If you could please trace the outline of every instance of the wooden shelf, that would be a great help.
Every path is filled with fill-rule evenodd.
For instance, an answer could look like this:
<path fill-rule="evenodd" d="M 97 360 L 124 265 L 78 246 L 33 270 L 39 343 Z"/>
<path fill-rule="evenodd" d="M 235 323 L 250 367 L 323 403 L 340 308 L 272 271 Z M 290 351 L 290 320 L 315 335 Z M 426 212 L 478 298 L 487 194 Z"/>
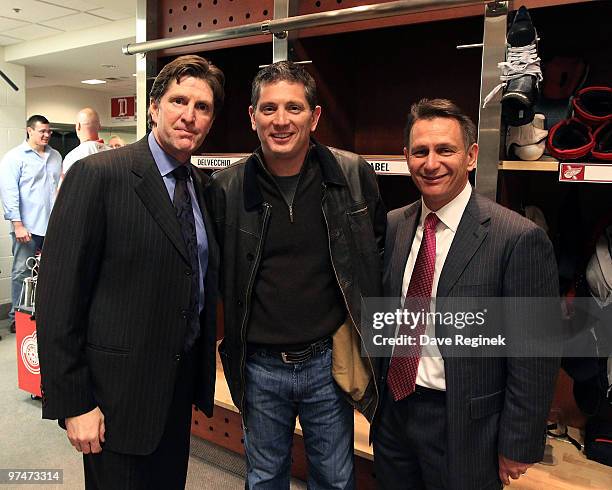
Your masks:
<path fill-rule="evenodd" d="M 404 156 L 394 155 L 362 155 L 365 160 L 372 166 L 377 174 L 382 175 L 410 175 L 408 169 Z M 191 157 L 191 163 L 200 168 L 210 170 L 218 170 L 229 166 L 250 155 L 246 153 L 209 153 L 204 155 L 195 155 Z"/>
<path fill-rule="evenodd" d="M 214 402 L 215 406 L 218 406 L 239 414 L 238 408 L 233 404 L 228 385 L 223 372 L 218 354 L 217 355 L 216 384 Z"/>
<path fill-rule="evenodd" d="M 552 159 L 548 160 L 526 161 L 509 161 L 505 160 L 500 162 L 498 168 L 499 170 L 512 171 L 536 171 L 557 172 L 559 163 L 557 160 Z"/>
<path fill-rule="evenodd" d="M 612 163 L 594 162 L 580 163 L 582 162 L 560 162 L 556 160 L 550 159 L 549 160 L 527 161 L 501 161 L 498 166 L 499 170 L 510 171 L 525 171 L 554 172 L 558 174 L 558 181 L 563 182 L 604 184 L 612 183 Z"/>

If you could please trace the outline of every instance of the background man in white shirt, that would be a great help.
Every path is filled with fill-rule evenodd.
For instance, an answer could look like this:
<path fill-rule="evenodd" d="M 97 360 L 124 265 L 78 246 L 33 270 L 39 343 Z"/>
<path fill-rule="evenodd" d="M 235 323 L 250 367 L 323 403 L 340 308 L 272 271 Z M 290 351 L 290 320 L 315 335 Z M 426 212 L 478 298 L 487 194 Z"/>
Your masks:
<path fill-rule="evenodd" d="M 67 154 L 63 162 L 63 175 L 67 174 L 66 173 L 75 162 L 89 155 L 110 149 L 99 137 L 99 132 L 101 128 L 100 120 L 98 113 L 93 109 L 88 107 L 80 110 L 76 117 L 75 130 L 80 141 L 80 145 Z"/>
<path fill-rule="evenodd" d="M 426 345 L 411 356 L 405 355 L 396 346 L 392 357 L 382 358 L 380 380 L 382 404 L 373 423 L 374 454 L 377 480 L 381 488 L 474 489 L 494 489 L 518 477 L 543 456 L 545 426 L 559 364 L 559 358 L 462 356 L 451 356 L 446 346 Z M 404 136 L 404 151 L 413 181 L 423 196 L 419 201 L 389 213 L 385 249 L 384 284 L 385 296 L 413 300 L 426 311 L 436 309 L 432 299 L 450 298 L 555 297 L 558 293 L 558 277 L 553 248 L 544 231 L 526 219 L 472 191 L 467 174 L 476 167 L 478 152 L 475 124 L 454 104 L 444 99 L 423 100 L 412 106 Z M 420 324 L 419 328 L 430 337 L 436 337 L 436 326 Z M 503 316 L 501 323 L 511 323 L 511 317 Z M 531 323 L 528 328 L 537 331 L 540 325 Z"/>

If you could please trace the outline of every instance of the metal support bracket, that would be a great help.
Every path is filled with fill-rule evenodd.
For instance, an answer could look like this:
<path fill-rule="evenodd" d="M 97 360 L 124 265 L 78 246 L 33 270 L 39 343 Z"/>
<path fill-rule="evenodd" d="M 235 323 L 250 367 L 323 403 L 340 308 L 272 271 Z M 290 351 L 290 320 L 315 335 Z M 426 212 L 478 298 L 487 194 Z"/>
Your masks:
<path fill-rule="evenodd" d="M 273 53 L 273 63 L 280 61 L 291 60 L 291 40 L 296 36 L 285 30 L 280 32 L 275 32 L 272 39 Z M 274 19 L 285 19 L 296 15 L 298 11 L 298 7 L 297 0 L 274 0 Z"/>
<path fill-rule="evenodd" d="M 497 101 L 491 101 L 486 108 L 482 108 L 484 98 L 499 82 L 499 70 L 497 64 L 505 59 L 507 26 L 508 2 L 501 2 L 497 1 L 485 5 L 484 30 L 482 58 L 478 134 L 479 155 L 475 178 L 475 183 L 479 192 L 493 200 L 496 200 L 497 190 L 498 166 L 500 158 L 500 138 L 501 104 Z"/>

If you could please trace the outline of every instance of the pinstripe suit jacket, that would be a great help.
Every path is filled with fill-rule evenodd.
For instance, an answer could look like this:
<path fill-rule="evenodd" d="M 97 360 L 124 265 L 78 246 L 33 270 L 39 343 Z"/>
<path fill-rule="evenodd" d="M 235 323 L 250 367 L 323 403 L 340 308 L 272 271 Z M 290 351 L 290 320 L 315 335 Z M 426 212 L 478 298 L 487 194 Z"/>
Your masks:
<path fill-rule="evenodd" d="M 447 436 L 449 481 L 452 489 L 500 488 L 497 468 L 498 452 L 515 461 L 530 463 L 539 461 L 543 454 L 545 425 L 559 364 L 558 358 L 495 358 L 447 356 L 446 346 L 440 346 L 445 365 L 447 417 Z M 439 279 L 436 297 L 554 297 L 558 295 L 558 274 L 552 246 L 544 231 L 519 215 L 473 192 L 459 225 Z M 421 200 L 389 213 L 385 247 L 384 286 L 386 296 L 400 297 L 404 270 L 421 212 Z M 380 366 L 381 386 L 385 387 L 389 358 L 383 358 Z"/>
<path fill-rule="evenodd" d="M 37 289 L 37 329 L 43 393 L 43 418 L 60 419 L 85 413 L 99 405 L 105 417 L 107 448 L 116 452 L 130 454 L 149 454 L 157 447 L 165 425 L 187 326 L 183 311 L 188 310 L 191 284 L 189 259 L 172 203 L 148 146 L 147 138 L 143 138 L 135 144 L 90 156 L 76 163 L 67 175 L 58 196 L 48 227 Z M 201 316 L 201 349 L 198 353 L 195 403 L 208 415 L 212 413 L 215 376 L 215 321 L 219 254 L 210 219 L 203 200 L 205 173 L 194 171 L 193 178 L 208 237 L 209 261 L 205 285 L 205 307 Z"/>

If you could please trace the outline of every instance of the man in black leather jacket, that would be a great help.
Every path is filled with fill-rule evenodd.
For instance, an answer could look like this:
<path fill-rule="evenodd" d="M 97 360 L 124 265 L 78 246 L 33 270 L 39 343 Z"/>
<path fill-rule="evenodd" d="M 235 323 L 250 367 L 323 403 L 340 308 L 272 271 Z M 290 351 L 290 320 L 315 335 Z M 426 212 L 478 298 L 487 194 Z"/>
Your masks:
<path fill-rule="evenodd" d="M 292 443 L 296 417 L 300 418 L 309 464 L 309 488 L 354 488 L 353 461 L 353 406 L 371 419 L 378 401 L 378 389 L 369 356 L 360 357 L 362 342 L 360 328 L 362 297 L 381 296 L 381 261 L 385 228 L 385 214 L 373 169 L 358 155 L 320 145 L 312 137 L 321 113 L 314 80 L 300 65 L 280 61 L 261 70 L 253 81 L 250 116 L 262 146 L 249 157 L 213 175 L 207 194 L 218 234 L 222 257 L 221 282 L 224 305 L 225 335 L 219 350 L 234 404 L 242 411 L 247 466 L 247 488 L 289 488 Z"/>

